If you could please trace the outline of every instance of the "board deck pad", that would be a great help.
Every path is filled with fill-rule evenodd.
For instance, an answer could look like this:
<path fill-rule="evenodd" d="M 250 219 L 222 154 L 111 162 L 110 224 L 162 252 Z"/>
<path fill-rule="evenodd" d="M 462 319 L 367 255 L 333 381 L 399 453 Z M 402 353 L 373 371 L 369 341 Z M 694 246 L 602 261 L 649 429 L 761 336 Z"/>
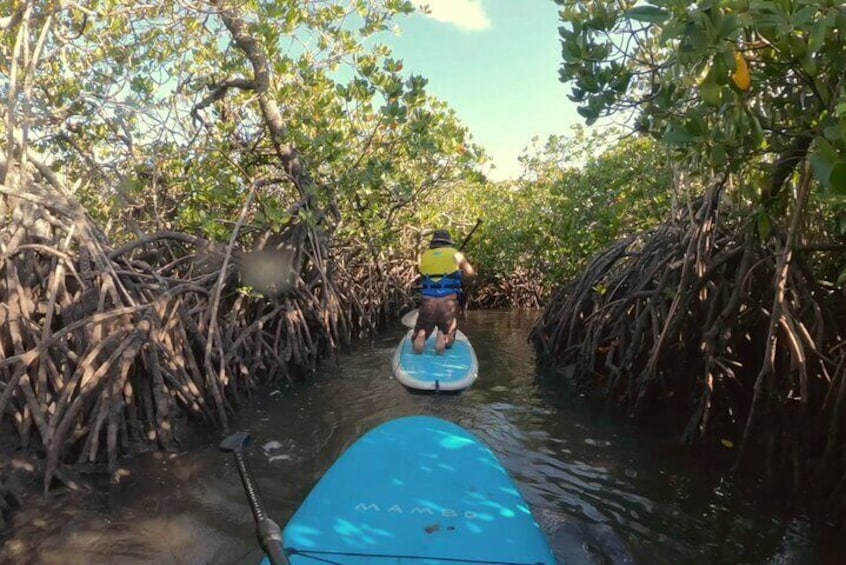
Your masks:
<path fill-rule="evenodd" d="M 412 339 L 413 330 L 409 330 L 402 339 L 395 352 L 392 365 L 394 377 L 407 387 L 418 390 L 433 391 L 457 391 L 469 387 L 475 380 L 478 374 L 478 363 L 475 352 L 466 335 L 457 329 L 455 342 L 451 348 L 445 350 L 443 354 L 437 354 L 435 347 L 435 332 L 429 337 L 421 354 L 414 353 Z"/>
<path fill-rule="evenodd" d="M 411 416 L 397 419 L 376 427 L 354 443 L 322 477 L 285 527 L 283 535 L 285 546 L 292 565 L 343 564 L 347 565 L 382 564 L 476 564 L 553 565 L 555 560 L 547 541 L 516 485 L 490 449 L 469 432 L 457 425 L 432 416 Z"/>

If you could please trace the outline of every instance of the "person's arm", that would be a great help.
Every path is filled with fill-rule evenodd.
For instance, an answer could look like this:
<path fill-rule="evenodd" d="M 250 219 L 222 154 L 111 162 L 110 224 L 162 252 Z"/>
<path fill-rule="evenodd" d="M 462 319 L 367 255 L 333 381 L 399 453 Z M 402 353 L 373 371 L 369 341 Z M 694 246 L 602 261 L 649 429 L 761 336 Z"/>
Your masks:
<path fill-rule="evenodd" d="M 464 255 L 460 252 L 456 252 L 455 259 L 458 265 L 458 266 L 466 277 L 472 277 L 476 275 L 475 270 Z"/>

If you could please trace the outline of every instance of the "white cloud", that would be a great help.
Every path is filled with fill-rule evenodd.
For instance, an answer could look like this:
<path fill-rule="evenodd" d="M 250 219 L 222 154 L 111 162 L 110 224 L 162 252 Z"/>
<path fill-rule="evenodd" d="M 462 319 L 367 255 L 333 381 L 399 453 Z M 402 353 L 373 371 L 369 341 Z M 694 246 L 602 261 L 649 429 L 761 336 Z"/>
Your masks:
<path fill-rule="evenodd" d="M 441 22 L 453 24 L 461 29 L 473 31 L 479 31 L 489 28 L 491 23 L 483 8 L 481 0 L 418 0 L 417 7 L 428 6 L 430 12 L 424 15 Z"/>

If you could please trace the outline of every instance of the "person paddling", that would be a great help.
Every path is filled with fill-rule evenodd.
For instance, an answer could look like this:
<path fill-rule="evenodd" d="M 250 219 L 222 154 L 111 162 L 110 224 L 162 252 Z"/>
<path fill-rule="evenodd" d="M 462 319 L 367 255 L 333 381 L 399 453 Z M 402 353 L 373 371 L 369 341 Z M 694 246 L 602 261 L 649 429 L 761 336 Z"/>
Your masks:
<path fill-rule="evenodd" d="M 461 251 L 456 248 L 448 231 L 442 229 L 434 231 L 429 247 L 420 257 L 419 270 L 421 277 L 421 304 L 413 332 L 413 349 L 415 353 L 422 353 L 427 340 L 433 331 L 437 331 L 436 338 L 436 351 L 440 354 L 454 343 L 457 327 L 457 316 L 459 305 L 459 297 L 462 293 L 462 280 L 464 276 L 471 277 L 475 275 L 475 270 Z"/>

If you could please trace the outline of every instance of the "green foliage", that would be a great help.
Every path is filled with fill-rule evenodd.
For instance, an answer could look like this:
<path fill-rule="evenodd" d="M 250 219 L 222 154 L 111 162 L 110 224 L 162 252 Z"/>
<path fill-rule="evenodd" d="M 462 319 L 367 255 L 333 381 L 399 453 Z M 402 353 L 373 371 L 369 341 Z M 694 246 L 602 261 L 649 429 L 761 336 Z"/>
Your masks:
<path fill-rule="evenodd" d="M 662 147 L 647 138 L 625 138 L 607 149 L 597 157 L 589 159 L 581 170 L 570 173 L 557 182 L 553 193 L 559 198 L 558 217 L 554 230 L 561 241 L 568 243 L 570 248 L 563 256 L 568 258 L 564 272 L 565 278 L 571 278 L 582 271 L 591 257 L 617 240 L 651 229 L 666 218 L 670 208 L 672 175 L 666 153 Z M 599 145 L 604 141 L 595 135 L 581 138 L 581 142 L 590 148 Z"/>
<path fill-rule="evenodd" d="M 846 12 L 839 3 L 828 0 L 702 0 L 696 3 L 673 0 L 651 0 L 648 4 L 637 2 L 555 0 L 561 7 L 562 66 L 560 79 L 573 85 L 571 98 L 589 123 L 607 114 L 636 108 L 638 129 L 666 142 L 688 164 L 699 170 L 717 169 L 753 175 L 752 168 L 769 171 L 775 155 L 787 153 L 801 136 L 813 138 L 814 171 L 824 195 L 841 198 L 846 190 L 846 90 L 841 79 L 846 73 L 845 42 Z M 765 197 L 781 187 L 766 187 L 767 177 L 757 189 Z"/>
<path fill-rule="evenodd" d="M 255 189 L 254 203 L 246 217 L 245 231 L 282 230 L 296 220 L 326 230 L 338 248 L 364 250 L 368 265 L 405 260 L 416 251 L 419 230 L 442 225 L 465 234 L 480 216 L 485 220 L 467 252 L 489 273 L 509 274 L 529 265 L 545 286 L 570 276 L 605 243 L 652 224 L 667 200 L 663 158 L 649 139 L 628 139 L 592 159 L 595 145 L 611 145 L 611 137 L 554 138 L 524 157 L 525 178 L 513 183 L 490 184 L 477 170 L 485 155 L 447 105 L 426 93 L 426 78 L 408 72 L 374 36 L 390 28 L 393 18 L 409 12 L 410 3 L 391 0 L 211 2 L 204 12 L 189 4 L 91 1 L 84 12 L 74 4 L 35 7 L 30 45 L 35 45 L 45 26 L 43 59 L 33 64 L 29 138 L 62 174 L 115 241 L 161 230 L 183 230 L 221 241 L 228 240 L 249 191 Z M 256 70 L 225 24 L 218 7 L 233 9 L 267 61 L 267 93 L 281 113 L 281 139 L 273 139 L 254 84 Z M 296 157 L 312 181 L 300 186 L 280 164 L 278 145 L 296 148 Z M 13 33 L 0 39 L 6 55 L 0 71 L 9 78 Z"/>
<path fill-rule="evenodd" d="M 31 52 L 44 26 L 43 58 L 32 65 L 29 122 L 29 139 L 77 189 L 78 196 L 118 239 L 161 229 L 185 230 L 221 240 L 228 239 L 250 187 L 259 187 L 247 219 L 248 229 L 282 229 L 294 216 L 308 213 L 296 207 L 306 189 L 318 209 L 338 211 L 346 220 L 340 224 L 348 238 L 381 238 L 415 200 L 470 175 L 483 154 L 447 106 L 426 94 L 424 77 L 403 74 L 403 62 L 392 58 L 388 48 L 373 41 L 375 35 L 389 30 L 394 17 L 411 12 L 411 2 L 396 0 L 340 0 L 325 2 L 249 0 L 245 2 L 216 1 L 203 8 L 185 3 L 92 0 L 83 9 L 74 4 L 34 3 L 29 42 Z M 268 61 L 269 95 L 280 108 L 284 139 L 272 140 L 253 85 L 256 69 L 235 42 L 218 10 L 233 9 Z M 312 187 L 297 186 L 280 165 L 274 141 L 293 148 L 314 182 Z M 16 32 L 1 37 L 0 89 L 8 88 L 13 71 L 11 64 Z M 19 3 L 0 0 L 0 13 L 14 13 Z M 309 222 L 323 221 L 317 214 Z"/>
<path fill-rule="evenodd" d="M 524 174 L 517 182 L 469 184 L 454 192 L 450 200 L 442 204 L 447 211 L 443 218 L 453 218 L 457 224 L 471 226 L 477 216 L 484 220 L 467 253 L 488 273 L 514 273 L 526 269 L 546 290 L 576 276 L 592 256 L 618 239 L 653 227 L 666 217 L 670 204 L 672 177 L 665 151 L 653 140 L 643 137 L 620 138 L 617 130 L 594 131 L 588 134 L 578 126 L 572 136 L 552 136 L 543 144 L 536 143 L 521 159 Z"/>

